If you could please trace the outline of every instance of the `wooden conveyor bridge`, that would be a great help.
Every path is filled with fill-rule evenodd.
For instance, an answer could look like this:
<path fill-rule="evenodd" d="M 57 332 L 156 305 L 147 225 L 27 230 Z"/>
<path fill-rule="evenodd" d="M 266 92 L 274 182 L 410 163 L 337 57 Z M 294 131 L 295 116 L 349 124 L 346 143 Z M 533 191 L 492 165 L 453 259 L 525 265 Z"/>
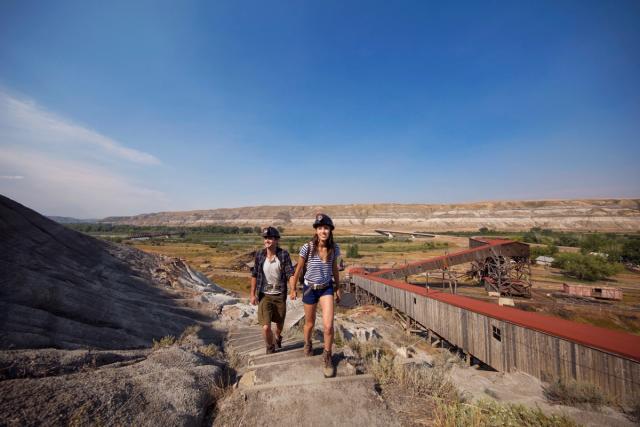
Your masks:
<path fill-rule="evenodd" d="M 522 371 L 548 382 L 558 379 L 583 381 L 595 384 L 606 392 L 621 399 L 640 399 L 640 336 L 517 309 L 407 283 L 405 277 L 427 271 L 438 270 L 446 271 L 453 265 L 468 263 L 476 266 L 476 272 L 485 279 L 505 279 L 504 270 L 511 270 L 529 256 L 528 245 L 506 240 L 470 239 L 470 249 L 394 268 L 370 272 L 363 269 L 350 269 L 349 282 L 355 288 L 356 298 L 364 297 L 389 307 L 407 321 L 407 330 L 416 329 L 427 331 L 428 338 L 447 342 L 467 355 L 469 362 L 477 359 L 499 371 Z M 518 283 L 510 275 L 503 283 Z"/>
<path fill-rule="evenodd" d="M 459 276 L 452 272 L 451 266 L 471 263 L 471 269 L 464 274 L 477 279 L 483 284 L 487 290 L 498 292 L 500 295 L 530 297 L 530 271 L 529 262 L 530 252 L 528 244 L 502 239 L 471 238 L 469 249 L 424 260 L 404 265 L 397 268 L 381 270 L 371 275 L 389 279 L 403 278 L 406 282 L 406 277 L 432 271 L 440 271 L 443 275 L 443 282 L 448 281 L 451 290 L 454 294 Z"/>

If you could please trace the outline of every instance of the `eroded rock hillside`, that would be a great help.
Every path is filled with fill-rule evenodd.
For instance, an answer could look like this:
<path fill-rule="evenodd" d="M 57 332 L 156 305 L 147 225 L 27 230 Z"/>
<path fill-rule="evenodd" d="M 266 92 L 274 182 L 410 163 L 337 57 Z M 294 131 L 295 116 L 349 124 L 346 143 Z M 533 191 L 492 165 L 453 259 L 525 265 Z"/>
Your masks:
<path fill-rule="evenodd" d="M 0 196 L 0 348 L 31 348 L 52 347 L 66 349 L 88 347 L 104 349 L 148 347 L 154 338 L 178 334 L 194 322 L 211 320 L 208 311 L 216 307 L 199 303 L 203 291 L 219 292 L 223 290 L 205 282 L 185 264 L 178 260 L 148 254 L 126 246 L 107 243 L 68 229 L 7 198 Z"/>
<path fill-rule="evenodd" d="M 178 212 L 168 212 L 144 214 L 135 216 L 105 218 L 105 222 L 136 225 L 155 225 L 194 226 L 212 224 L 221 224 L 243 226 L 257 226 L 265 224 L 278 224 L 291 227 L 308 227 L 316 212 L 320 211 L 328 213 L 341 229 L 362 230 L 384 227 L 429 231 L 475 231 L 482 227 L 503 230 L 527 230 L 533 227 L 549 228 L 559 230 L 606 231 L 640 231 L 640 199 L 604 199 L 599 200 L 517 201 L 505 201 L 462 204 L 372 204 L 297 206 L 265 206 Z"/>
<path fill-rule="evenodd" d="M 149 255 L 126 246 L 106 243 L 68 229 L 9 199 L 0 195 L 0 426 L 49 425 L 150 425 L 191 426 L 202 425 L 211 413 L 215 398 L 212 392 L 226 377 L 221 347 L 224 331 L 219 323 L 227 308 L 233 308 L 238 301 L 178 259 Z"/>

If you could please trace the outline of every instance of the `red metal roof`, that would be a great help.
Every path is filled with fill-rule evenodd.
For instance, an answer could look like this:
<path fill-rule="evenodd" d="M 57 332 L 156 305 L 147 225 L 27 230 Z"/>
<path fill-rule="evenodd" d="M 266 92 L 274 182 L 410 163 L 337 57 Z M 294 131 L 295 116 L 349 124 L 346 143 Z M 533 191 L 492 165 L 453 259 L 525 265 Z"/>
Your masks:
<path fill-rule="evenodd" d="M 379 277 L 374 274 L 365 274 L 361 269 L 353 269 L 350 274 L 359 275 L 368 279 L 430 298 L 497 319 L 505 321 L 594 348 L 640 362 L 640 336 L 585 324 L 570 321 L 560 318 L 498 305 L 463 296 L 450 294 L 435 290 L 428 290 L 422 287 Z"/>

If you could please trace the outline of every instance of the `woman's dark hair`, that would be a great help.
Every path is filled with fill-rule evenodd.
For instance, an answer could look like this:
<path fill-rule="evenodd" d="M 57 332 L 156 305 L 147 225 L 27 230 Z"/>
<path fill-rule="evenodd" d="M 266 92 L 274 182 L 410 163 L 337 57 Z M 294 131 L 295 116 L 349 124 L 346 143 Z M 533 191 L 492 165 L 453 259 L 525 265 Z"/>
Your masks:
<path fill-rule="evenodd" d="M 327 238 L 328 259 L 331 259 L 335 246 L 333 235 L 332 231 L 330 229 L 328 240 Z M 316 254 L 319 246 L 319 239 L 317 233 L 314 234 L 312 241 L 312 246 L 311 251 L 309 258 L 315 254 Z"/>

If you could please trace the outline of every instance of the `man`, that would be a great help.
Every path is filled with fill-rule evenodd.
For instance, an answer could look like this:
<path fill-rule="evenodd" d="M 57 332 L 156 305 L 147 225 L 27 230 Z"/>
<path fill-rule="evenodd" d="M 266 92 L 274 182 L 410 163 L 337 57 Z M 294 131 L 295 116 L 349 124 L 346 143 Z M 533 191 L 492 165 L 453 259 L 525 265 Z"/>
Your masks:
<path fill-rule="evenodd" d="M 267 227 L 262 230 L 262 236 L 264 240 L 264 249 L 256 252 L 252 272 L 250 301 L 252 305 L 258 304 L 258 320 L 263 330 L 267 355 L 275 352 L 276 347 L 280 349 L 282 345 L 282 333 L 286 312 L 287 283 L 294 272 L 290 256 L 287 251 L 279 247 L 280 234 L 275 227 Z M 271 321 L 277 324 L 275 338 L 271 328 Z"/>

